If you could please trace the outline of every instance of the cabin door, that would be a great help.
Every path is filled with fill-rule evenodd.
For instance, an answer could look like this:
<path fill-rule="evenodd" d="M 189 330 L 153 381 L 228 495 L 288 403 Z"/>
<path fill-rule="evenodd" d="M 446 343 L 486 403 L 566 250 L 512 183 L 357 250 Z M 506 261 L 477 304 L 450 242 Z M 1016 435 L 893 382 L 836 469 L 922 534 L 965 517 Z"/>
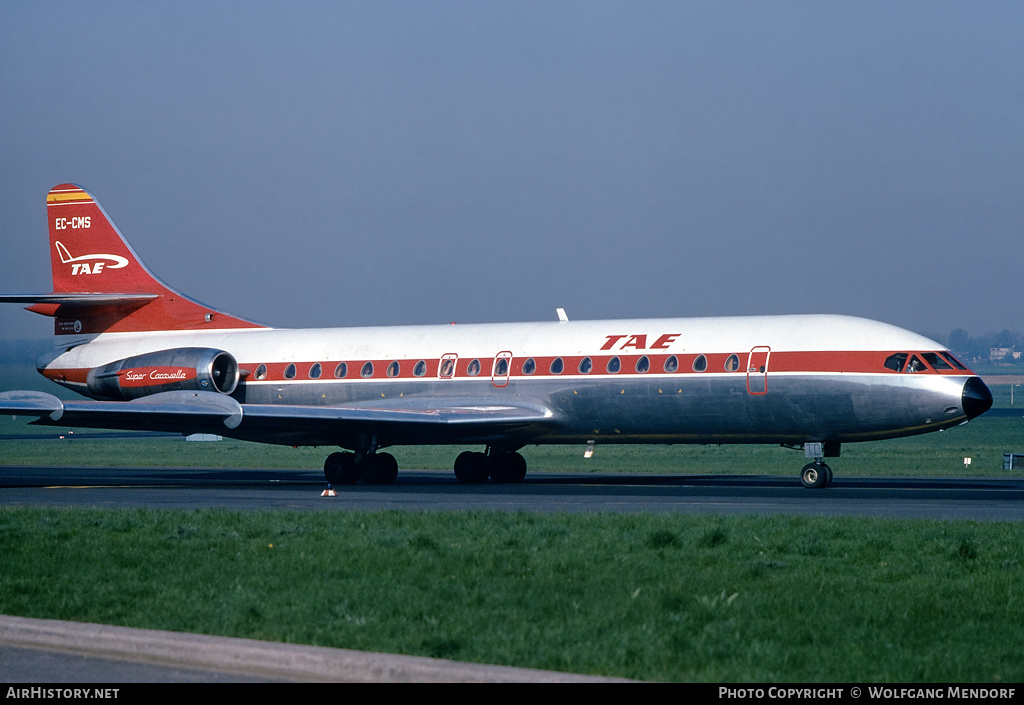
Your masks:
<path fill-rule="evenodd" d="M 767 377 L 770 354 L 770 348 L 767 346 L 757 346 L 752 348 L 748 356 L 747 369 L 747 389 L 749 394 L 754 395 L 763 395 L 767 393 Z"/>
<path fill-rule="evenodd" d="M 492 384 L 496 387 L 504 387 L 508 385 L 511 368 L 512 357 L 512 353 L 507 351 L 498 353 L 494 360 L 492 368 Z"/>

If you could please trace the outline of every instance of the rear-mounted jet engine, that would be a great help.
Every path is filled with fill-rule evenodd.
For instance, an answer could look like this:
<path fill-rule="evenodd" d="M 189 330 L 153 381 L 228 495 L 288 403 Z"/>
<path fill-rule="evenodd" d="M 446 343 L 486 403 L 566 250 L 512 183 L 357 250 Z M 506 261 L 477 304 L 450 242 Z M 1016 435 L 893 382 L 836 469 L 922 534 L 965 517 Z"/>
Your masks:
<path fill-rule="evenodd" d="M 230 394 L 235 390 L 239 380 L 239 369 L 235 357 L 224 351 L 206 348 L 179 348 L 139 355 L 107 364 L 90 370 L 87 376 L 87 385 L 90 395 L 99 398 L 118 400 L 130 400 L 157 393 L 175 390 L 202 390 Z"/>

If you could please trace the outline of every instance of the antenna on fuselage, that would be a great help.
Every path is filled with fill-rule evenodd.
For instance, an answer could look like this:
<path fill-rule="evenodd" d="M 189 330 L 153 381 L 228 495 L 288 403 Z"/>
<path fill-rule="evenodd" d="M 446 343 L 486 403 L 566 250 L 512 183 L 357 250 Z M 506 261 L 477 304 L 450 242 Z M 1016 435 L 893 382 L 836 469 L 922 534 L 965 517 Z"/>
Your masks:
<path fill-rule="evenodd" d="M 556 310 L 558 318 L 560 322 L 568 322 L 569 320 L 564 308 L 558 307 Z"/>

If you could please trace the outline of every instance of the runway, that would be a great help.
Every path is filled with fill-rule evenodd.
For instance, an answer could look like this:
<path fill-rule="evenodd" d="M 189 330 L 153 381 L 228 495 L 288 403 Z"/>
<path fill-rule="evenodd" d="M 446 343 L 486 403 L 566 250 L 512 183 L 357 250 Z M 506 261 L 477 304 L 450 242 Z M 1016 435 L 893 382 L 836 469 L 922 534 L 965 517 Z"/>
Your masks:
<path fill-rule="evenodd" d="M 836 477 L 833 486 L 824 490 L 806 490 L 796 477 L 610 474 L 531 474 L 519 485 L 459 485 L 451 472 L 404 470 L 392 486 L 338 486 L 336 497 L 320 497 L 326 485 L 321 472 L 312 470 L 205 468 L 144 468 L 0 466 L 0 506 L 75 506 L 182 509 L 221 508 L 245 511 L 259 509 L 324 510 L 481 510 L 555 512 L 657 512 L 747 514 L 779 514 L 1000 521 L 1024 521 L 1024 478 L 1017 476 L 976 478 L 948 478 Z"/>

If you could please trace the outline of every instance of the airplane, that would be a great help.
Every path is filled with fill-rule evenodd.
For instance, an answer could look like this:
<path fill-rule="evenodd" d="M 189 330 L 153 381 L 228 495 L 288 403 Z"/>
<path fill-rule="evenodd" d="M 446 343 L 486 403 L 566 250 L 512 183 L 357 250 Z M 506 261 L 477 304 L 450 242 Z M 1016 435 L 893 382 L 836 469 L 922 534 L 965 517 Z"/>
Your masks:
<path fill-rule="evenodd" d="M 800 483 L 809 488 L 828 488 L 834 474 L 824 459 L 839 456 L 842 444 L 922 434 L 963 424 L 990 409 L 993 397 L 984 382 L 937 342 L 889 324 L 838 314 L 572 321 L 558 308 L 558 319 L 544 322 L 307 329 L 274 328 L 210 308 L 171 289 L 148 270 L 94 197 L 79 185 L 61 183 L 47 194 L 53 293 L 0 296 L 0 302 L 31 304 L 26 309 L 54 318 L 55 349 L 36 363 L 43 376 L 88 398 L 69 402 L 39 391 L 0 392 L 0 413 L 34 417 L 32 424 L 213 434 L 260 443 L 341 448 L 326 458 L 323 472 L 329 484 L 391 484 L 398 474 L 397 460 L 383 449 L 394 446 L 442 444 L 484 448 L 460 453 L 452 467 L 462 483 L 521 483 L 528 469 L 521 448 L 543 444 L 599 444 L 777 444 L 805 450 Z"/>

